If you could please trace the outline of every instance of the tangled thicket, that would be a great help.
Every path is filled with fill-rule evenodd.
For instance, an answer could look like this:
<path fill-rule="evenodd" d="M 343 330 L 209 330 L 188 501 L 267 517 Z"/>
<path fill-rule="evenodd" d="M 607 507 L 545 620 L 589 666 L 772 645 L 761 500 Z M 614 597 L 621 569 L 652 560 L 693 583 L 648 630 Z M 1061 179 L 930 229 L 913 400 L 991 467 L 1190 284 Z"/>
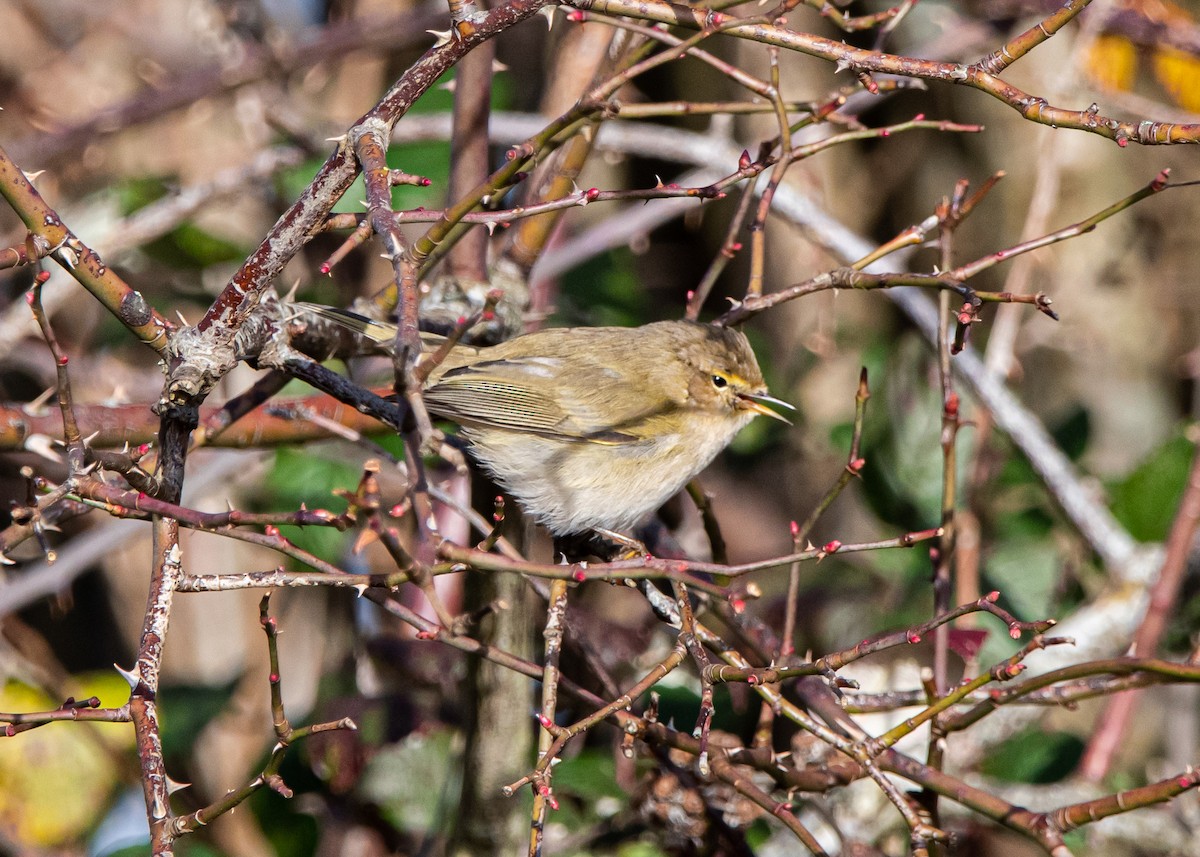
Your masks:
<path fill-rule="evenodd" d="M 1183 8 L 1130 2 L 825 4 L 675 4 L 657 0 L 534 0 L 394 9 L 348 0 L 323 9 L 250 2 L 135 3 L 115 18 L 66 1 L 0 9 L 10 36 L 0 128 L 0 271 L 8 299 L 0 335 L 5 571 L 0 587 L 5 673 L 0 751 L 0 835 L 13 851 L 179 849 L 201 836 L 219 853 L 674 854 L 829 853 L 1194 853 L 1196 660 L 1188 560 L 1200 511 L 1200 474 L 1186 430 L 1196 375 L 1192 150 L 1200 33 Z M 634 324 L 680 316 L 745 327 L 776 394 L 801 406 L 797 427 L 752 424 L 718 463 L 662 511 L 642 550 L 572 562 L 471 472 L 449 425 L 432 424 L 420 400 L 421 329 L 487 343 L 538 325 Z M 395 359 L 367 355 L 355 337 L 291 308 L 292 295 L 398 321 Z"/>

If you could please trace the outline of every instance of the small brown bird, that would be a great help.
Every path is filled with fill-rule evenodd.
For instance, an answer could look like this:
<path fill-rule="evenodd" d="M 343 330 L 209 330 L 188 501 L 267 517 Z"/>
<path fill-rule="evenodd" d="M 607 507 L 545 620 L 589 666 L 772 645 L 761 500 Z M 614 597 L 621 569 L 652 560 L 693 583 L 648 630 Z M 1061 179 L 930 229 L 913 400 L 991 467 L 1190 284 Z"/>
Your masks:
<path fill-rule="evenodd" d="M 456 347 L 430 375 L 422 395 L 430 411 L 459 424 L 475 458 L 532 515 L 558 537 L 593 530 L 627 531 L 660 506 L 710 463 L 753 417 L 760 414 L 789 422 L 765 404 L 793 407 L 768 395 L 755 355 L 742 332 L 683 320 L 659 322 L 633 328 L 547 328 L 486 348 Z M 386 347 L 394 338 L 396 328 L 343 310 L 307 304 L 297 306 L 344 325 Z"/>

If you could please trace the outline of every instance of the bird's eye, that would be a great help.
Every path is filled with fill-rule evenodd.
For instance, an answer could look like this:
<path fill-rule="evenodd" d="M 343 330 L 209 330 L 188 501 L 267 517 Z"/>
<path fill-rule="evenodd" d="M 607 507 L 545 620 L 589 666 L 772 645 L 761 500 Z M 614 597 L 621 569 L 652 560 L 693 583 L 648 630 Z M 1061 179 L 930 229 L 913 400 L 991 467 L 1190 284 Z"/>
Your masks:
<path fill-rule="evenodd" d="M 714 374 L 711 379 L 714 386 L 718 389 L 724 388 L 728 385 L 728 381 L 724 376 L 720 375 Z"/>

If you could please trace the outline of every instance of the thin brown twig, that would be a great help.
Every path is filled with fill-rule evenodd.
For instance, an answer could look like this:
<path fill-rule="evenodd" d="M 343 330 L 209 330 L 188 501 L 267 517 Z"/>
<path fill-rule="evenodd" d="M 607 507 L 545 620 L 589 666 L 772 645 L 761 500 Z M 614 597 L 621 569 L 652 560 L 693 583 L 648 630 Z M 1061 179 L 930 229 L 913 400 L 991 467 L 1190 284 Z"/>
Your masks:
<path fill-rule="evenodd" d="M 967 289 L 961 284 L 980 272 L 1018 255 L 1092 231 L 1102 221 L 1171 186 L 1168 182 L 1169 170 L 1163 170 L 1147 185 L 1088 218 L 1040 237 L 983 256 L 973 261 L 936 275 L 916 274 L 868 274 L 852 268 L 842 268 L 819 275 L 803 283 L 742 302 L 722 315 L 716 323 L 730 326 L 739 324 L 770 307 L 816 292 L 839 288 L 855 288 L 874 289 L 902 285 L 951 290 L 982 301 L 1028 304 L 1053 318 L 1057 317 L 1050 308 L 1050 299 L 1045 295 L 1016 295 L 1005 292 L 984 292 Z"/>
<path fill-rule="evenodd" d="M 765 237 L 766 221 L 775 193 L 796 155 L 791 144 L 791 132 L 781 91 L 778 48 L 772 47 L 768 49 L 771 87 L 767 94 L 775 107 L 775 113 L 779 128 L 779 144 L 780 155 L 773 165 L 769 179 L 760 196 L 754 218 L 750 226 L 751 251 L 750 258 L 750 271 L 747 282 L 746 292 L 747 296 L 761 295 L 765 268 Z"/>
<path fill-rule="evenodd" d="M 692 479 L 685 488 L 700 514 L 702 522 L 709 544 L 711 555 L 714 562 L 724 564 L 728 562 L 726 543 L 717 517 L 713 505 L 714 497 L 706 491 L 698 479 Z"/>
<path fill-rule="evenodd" d="M 449 563 L 447 571 L 471 567 L 486 571 L 514 571 L 549 579 L 562 578 L 581 583 L 590 580 L 650 579 L 657 578 L 677 580 L 713 595 L 724 596 L 726 589 L 701 579 L 697 574 L 721 575 L 737 577 L 754 572 L 787 565 L 796 561 L 819 561 L 835 552 L 847 553 L 896 547 L 909 547 L 935 537 L 938 531 L 934 529 L 906 534 L 895 538 L 863 543 L 847 544 L 831 542 L 822 548 L 815 548 L 767 560 L 731 565 L 691 560 L 663 559 L 649 556 L 603 563 L 574 563 L 565 565 L 546 563 L 522 562 L 442 541 L 438 548 L 439 556 Z"/>
<path fill-rule="evenodd" d="M 1089 132 L 1111 139 L 1122 147 L 1132 142 L 1144 145 L 1164 145 L 1200 140 L 1200 124 L 1141 121 L 1124 121 L 1100 114 L 1098 110 L 1072 110 L 1051 105 L 1044 98 L 1029 94 L 977 65 L 927 60 L 852 47 L 843 42 L 756 21 L 744 23 L 731 16 L 698 7 L 690 7 L 659 0 L 571 0 L 570 6 L 617 16 L 624 15 L 671 25 L 699 29 L 716 25 L 727 35 L 795 51 L 832 62 L 847 70 L 872 74 L 895 74 L 965 86 L 980 90 L 1017 111 L 1025 120 L 1058 128 L 1067 128 Z"/>
<path fill-rule="evenodd" d="M 495 42 L 489 41 L 478 47 L 460 61 L 456 68 L 451 138 L 450 170 L 447 199 L 457 199 L 485 179 L 489 171 L 488 129 L 491 105 Z M 468 230 L 451 251 L 448 257 L 449 274 L 462 282 L 486 282 L 488 278 L 488 233 L 482 229 Z"/>
<path fill-rule="evenodd" d="M 29 230 L 34 242 L 42 241 L 47 249 L 44 255 L 53 256 L 86 289 L 142 342 L 161 354 L 165 351 L 168 335 L 173 327 L 151 307 L 142 295 L 131 287 L 100 259 L 99 255 L 68 228 L 54 209 L 50 207 L 29 179 L 0 146 L 0 193 Z"/>
<path fill-rule="evenodd" d="M 266 635 L 270 668 L 268 676 L 273 726 L 276 742 L 264 766 L 258 775 L 237 789 L 232 789 L 212 803 L 184 816 L 172 817 L 166 827 L 168 842 L 197 831 L 218 817 L 230 812 L 265 786 L 288 798 L 292 797 L 292 792 L 283 780 L 279 772 L 283 759 L 291 745 L 309 735 L 338 730 L 357 730 L 356 723 L 348 718 L 296 728 L 291 725 L 286 715 L 282 695 L 282 679 L 278 651 L 278 625 L 276 619 L 268 613 L 270 595 L 266 594 L 260 601 L 260 623 Z"/>
<path fill-rule="evenodd" d="M 1092 0 L 1069 0 L 1050 15 L 1008 41 L 1007 43 L 976 63 L 978 67 L 992 75 L 998 75 L 1010 65 L 1023 57 L 1033 49 L 1051 38 L 1090 4 Z"/>
<path fill-rule="evenodd" d="M 68 366 L 69 358 L 61 349 L 42 305 L 41 288 L 49 278 L 49 273 L 42 271 L 36 276 L 34 286 L 27 294 L 27 300 L 55 363 L 57 380 L 56 391 L 63 427 L 63 434 L 72 475 L 80 474 L 84 468 L 86 460 L 86 449 L 75 417 Z"/>
<path fill-rule="evenodd" d="M 595 725 L 626 710 L 644 693 L 659 682 L 681 664 L 687 653 L 686 647 L 681 638 L 668 656 L 656 664 L 626 692 L 612 702 L 604 703 L 589 715 L 566 727 L 554 727 L 554 739 L 549 748 L 541 755 L 537 768 L 504 788 L 505 794 L 511 795 L 524 785 L 535 782 L 543 776 L 545 771 L 562 750 L 570 739 L 586 731 Z M 552 728 L 543 722 L 541 726 L 545 729 Z"/>
<path fill-rule="evenodd" d="M 1134 635 L 1131 655 L 1144 658 L 1155 655 L 1171 614 L 1177 603 L 1186 572 L 1192 545 L 1200 520 L 1200 455 L 1194 454 L 1184 492 L 1166 542 L 1166 551 L 1157 579 L 1151 588 L 1146 614 Z M 1127 737 L 1138 695 L 1134 690 L 1110 696 L 1079 765 L 1080 775 L 1096 783 L 1105 777 L 1116 753 Z"/>
<path fill-rule="evenodd" d="M 549 603 L 543 635 L 545 642 L 542 687 L 542 703 L 538 721 L 542 727 L 539 731 L 538 750 L 540 759 L 548 759 L 556 737 L 555 722 L 558 698 L 559 662 L 565 633 L 568 587 L 565 579 L 551 582 Z M 537 857 L 541 854 L 547 811 L 548 807 L 557 809 L 558 805 L 552 793 L 551 778 L 552 768 L 548 763 L 544 768 L 539 761 L 541 775 L 534 783 L 534 801 L 530 829 L 529 857 Z"/>

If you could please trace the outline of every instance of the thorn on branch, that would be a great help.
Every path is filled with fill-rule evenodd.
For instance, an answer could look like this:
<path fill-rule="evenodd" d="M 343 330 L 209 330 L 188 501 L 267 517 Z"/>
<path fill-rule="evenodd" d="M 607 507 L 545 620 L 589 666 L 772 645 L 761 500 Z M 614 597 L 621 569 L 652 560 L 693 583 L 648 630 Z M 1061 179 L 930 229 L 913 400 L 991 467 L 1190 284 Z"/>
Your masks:
<path fill-rule="evenodd" d="M 1051 308 L 1052 299 L 1044 293 L 1039 292 L 1034 297 L 1034 305 L 1037 310 L 1056 321 L 1060 320 L 1058 313 Z"/>

